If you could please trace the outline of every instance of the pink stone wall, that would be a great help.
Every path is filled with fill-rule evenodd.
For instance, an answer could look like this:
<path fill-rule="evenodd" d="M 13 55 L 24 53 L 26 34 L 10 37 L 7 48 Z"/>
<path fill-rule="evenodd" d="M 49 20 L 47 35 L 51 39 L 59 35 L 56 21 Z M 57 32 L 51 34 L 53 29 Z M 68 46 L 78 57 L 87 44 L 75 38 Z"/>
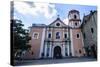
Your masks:
<path fill-rule="evenodd" d="M 73 42 L 74 52 L 75 56 L 83 56 L 84 53 L 83 46 L 82 38 L 81 29 L 74 29 L 72 30 Z M 77 38 L 77 33 L 79 33 L 79 38 Z M 81 54 L 80 52 L 81 50 Z M 80 51 L 79 52 L 79 50 L 80 50 Z"/>

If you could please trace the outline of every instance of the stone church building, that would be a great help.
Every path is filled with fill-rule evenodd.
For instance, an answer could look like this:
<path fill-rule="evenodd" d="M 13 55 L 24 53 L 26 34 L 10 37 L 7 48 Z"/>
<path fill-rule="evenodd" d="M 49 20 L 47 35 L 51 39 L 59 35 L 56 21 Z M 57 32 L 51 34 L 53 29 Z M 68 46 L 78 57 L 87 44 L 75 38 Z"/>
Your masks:
<path fill-rule="evenodd" d="M 68 25 L 64 24 L 66 23 L 67 23 L 67 22 L 63 22 L 60 18 L 61 17 L 57 17 L 57 19 L 56 19 L 48 25 L 42 24 L 34 24 L 30 27 L 30 31 L 29 36 L 31 36 L 31 39 L 29 43 L 31 46 L 31 55 L 26 56 L 29 58 L 37 59 L 42 58 L 57 58 L 72 57 L 79 57 L 84 56 L 85 50 L 84 52 L 83 46 L 84 48 L 83 38 L 80 26 L 81 26 L 82 22 L 81 24 L 80 14 L 79 11 L 75 10 L 70 10 L 72 11 L 69 11 L 68 17 Z"/>

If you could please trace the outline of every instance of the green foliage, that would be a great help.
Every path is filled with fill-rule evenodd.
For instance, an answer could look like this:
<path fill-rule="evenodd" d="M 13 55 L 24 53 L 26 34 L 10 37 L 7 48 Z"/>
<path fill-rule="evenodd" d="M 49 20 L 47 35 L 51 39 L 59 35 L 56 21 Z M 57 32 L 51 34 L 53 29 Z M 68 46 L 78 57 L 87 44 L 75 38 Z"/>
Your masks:
<path fill-rule="evenodd" d="M 29 32 L 28 34 L 28 30 L 23 28 L 24 24 L 23 25 L 21 20 L 12 19 L 14 20 L 11 20 L 11 36 L 13 37 L 11 37 L 13 40 L 13 44 L 12 45 L 14 46 L 13 49 L 18 50 L 18 49 L 22 50 L 26 50 L 30 48 L 31 47 L 28 43 L 31 38 L 28 36 Z"/>

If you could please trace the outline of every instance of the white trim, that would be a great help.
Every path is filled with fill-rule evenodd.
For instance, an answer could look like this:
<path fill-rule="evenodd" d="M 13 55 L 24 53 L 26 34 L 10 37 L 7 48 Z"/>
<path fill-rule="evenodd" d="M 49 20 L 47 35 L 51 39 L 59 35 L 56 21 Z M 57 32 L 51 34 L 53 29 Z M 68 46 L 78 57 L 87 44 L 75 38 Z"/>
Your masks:
<path fill-rule="evenodd" d="M 51 49 L 52 45 L 50 43 L 49 50 L 49 57 L 51 57 Z"/>
<path fill-rule="evenodd" d="M 68 57 L 70 55 L 69 50 L 69 43 L 68 41 L 67 47 L 67 51 Z"/>
<path fill-rule="evenodd" d="M 65 45 L 64 43 L 62 49 L 63 47 L 62 51 L 63 50 L 62 54 L 64 58 L 65 56 Z"/>
<path fill-rule="evenodd" d="M 46 59 L 47 56 L 47 42 L 45 45 L 45 52 L 44 55 Z"/>
<path fill-rule="evenodd" d="M 51 45 L 51 56 L 53 59 L 53 45 Z"/>
<path fill-rule="evenodd" d="M 39 33 L 37 32 L 33 32 L 32 38 L 34 39 L 38 39 L 39 37 Z M 37 34 L 37 38 L 34 38 L 34 34 L 36 33 Z"/>
<path fill-rule="evenodd" d="M 73 38 L 72 33 L 73 35 L 72 30 L 71 28 L 70 32 L 71 36 L 70 34 L 71 39 L 70 37 L 71 41 L 71 51 L 73 57 L 74 55 L 74 51 L 73 42 Z"/>
<path fill-rule="evenodd" d="M 67 38 L 71 37 L 69 36 L 69 32 L 67 30 Z"/>
<path fill-rule="evenodd" d="M 45 36 L 45 29 L 44 27 L 42 34 L 42 38 L 41 42 L 40 51 L 39 57 L 41 58 L 41 53 L 43 52 L 43 48 Z"/>

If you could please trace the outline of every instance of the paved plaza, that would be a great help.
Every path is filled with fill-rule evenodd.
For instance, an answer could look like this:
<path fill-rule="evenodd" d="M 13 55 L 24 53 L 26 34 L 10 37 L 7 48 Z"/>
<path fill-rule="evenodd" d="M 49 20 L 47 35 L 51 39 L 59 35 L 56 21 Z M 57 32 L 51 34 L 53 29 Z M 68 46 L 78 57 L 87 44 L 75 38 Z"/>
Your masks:
<path fill-rule="evenodd" d="M 69 63 L 80 62 L 84 62 L 97 61 L 97 59 L 93 58 L 85 57 L 81 57 L 83 58 L 70 58 L 56 59 L 46 59 L 32 60 L 20 60 L 22 61 L 15 60 L 15 64 L 16 66 L 25 65 L 40 65 L 47 64 L 51 64 L 64 63 Z"/>

